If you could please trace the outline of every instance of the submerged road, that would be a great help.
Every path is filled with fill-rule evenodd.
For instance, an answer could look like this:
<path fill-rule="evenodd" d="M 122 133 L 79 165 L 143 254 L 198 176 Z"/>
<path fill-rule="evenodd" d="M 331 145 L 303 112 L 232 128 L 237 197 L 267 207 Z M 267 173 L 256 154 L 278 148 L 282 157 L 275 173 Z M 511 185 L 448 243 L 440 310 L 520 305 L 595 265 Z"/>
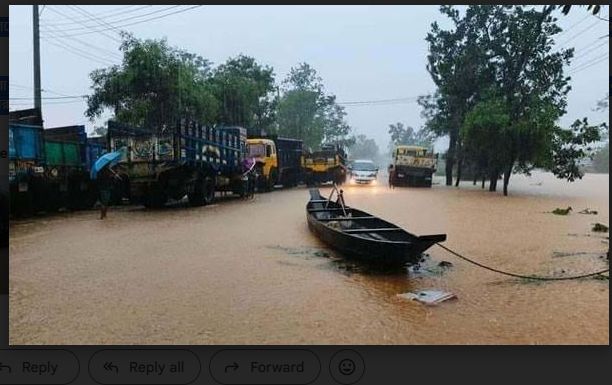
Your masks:
<path fill-rule="evenodd" d="M 11 222 L 10 233 L 10 344 L 605 344 L 609 343 L 609 288 L 607 280 L 589 279 L 555 282 L 535 282 L 509 278 L 470 265 L 433 246 L 420 272 L 401 271 L 390 274 L 372 272 L 342 260 L 308 231 L 304 207 L 309 195 L 305 187 L 257 194 L 253 200 L 222 199 L 210 206 L 193 208 L 180 204 L 160 210 L 147 210 L 136 205 L 111 208 L 107 219 L 101 222 L 96 211 L 68 213 Z M 384 218 L 416 234 L 448 233 L 445 245 L 487 265 L 518 273 L 544 275 L 573 275 L 607 268 L 608 262 L 600 257 L 608 250 L 608 233 L 591 233 L 592 223 L 609 224 L 609 175 L 586 175 L 583 180 L 570 184 L 543 173 L 527 177 L 513 176 L 508 197 L 483 191 L 467 182 L 459 189 L 436 184 L 430 189 L 388 188 L 382 178 L 379 186 L 344 186 L 346 203 Z M 399 293 L 435 288 L 455 293 L 459 298 L 431 307 L 396 297 Z M 567 216 L 555 216 L 548 211 L 569 206 L 574 210 Z M 578 214 L 584 207 L 599 211 L 597 215 Z M 454 265 L 444 270 L 436 264 L 448 260 Z M 329 194 L 329 187 L 321 187 L 323 195 Z"/>

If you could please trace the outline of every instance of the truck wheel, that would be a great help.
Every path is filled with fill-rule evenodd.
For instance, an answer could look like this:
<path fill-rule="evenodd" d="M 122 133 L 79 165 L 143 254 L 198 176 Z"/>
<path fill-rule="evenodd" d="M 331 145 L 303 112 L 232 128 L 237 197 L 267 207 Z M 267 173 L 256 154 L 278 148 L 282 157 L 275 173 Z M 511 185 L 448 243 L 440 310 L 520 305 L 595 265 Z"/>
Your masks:
<path fill-rule="evenodd" d="M 278 174 L 276 169 L 272 169 L 270 172 L 268 179 L 267 179 L 265 188 L 267 192 L 269 192 L 273 190 L 277 177 Z"/>
<path fill-rule="evenodd" d="M 203 205 L 205 200 L 204 197 L 204 183 L 202 179 L 198 178 L 194 183 L 193 188 L 191 192 L 187 194 L 189 203 L 191 206 L 195 207 Z"/>
<path fill-rule="evenodd" d="M 209 204 L 213 203 L 215 196 L 215 187 L 216 189 L 214 178 L 210 177 L 206 177 L 204 180 L 203 187 L 203 192 L 204 204 Z"/>
<path fill-rule="evenodd" d="M 158 189 L 151 189 L 146 196 L 143 203 L 145 207 L 150 208 L 163 208 L 167 200 L 167 196 L 163 192 Z"/>

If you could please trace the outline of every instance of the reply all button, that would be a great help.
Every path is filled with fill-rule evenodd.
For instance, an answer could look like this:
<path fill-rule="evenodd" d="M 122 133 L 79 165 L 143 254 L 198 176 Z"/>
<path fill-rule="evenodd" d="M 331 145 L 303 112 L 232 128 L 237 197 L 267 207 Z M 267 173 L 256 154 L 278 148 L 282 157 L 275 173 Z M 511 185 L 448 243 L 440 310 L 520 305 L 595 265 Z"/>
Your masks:
<path fill-rule="evenodd" d="M 317 356 L 309 350 L 295 349 L 227 349 L 217 352 L 210 361 L 210 371 L 213 378 L 222 385 L 250 385 L 267 384 L 271 385 L 282 384 L 292 385 L 313 383 L 317 378 L 321 369 L 321 365 Z"/>

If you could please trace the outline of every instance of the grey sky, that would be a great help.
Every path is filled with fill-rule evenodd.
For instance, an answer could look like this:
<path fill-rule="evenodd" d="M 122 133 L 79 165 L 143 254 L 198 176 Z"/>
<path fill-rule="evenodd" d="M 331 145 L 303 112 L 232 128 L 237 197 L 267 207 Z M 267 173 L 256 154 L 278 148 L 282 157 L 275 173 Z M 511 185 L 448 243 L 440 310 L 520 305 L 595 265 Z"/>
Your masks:
<path fill-rule="evenodd" d="M 336 94 L 339 102 L 407 98 L 433 92 L 434 86 L 425 68 L 427 49 L 424 39 L 433 21 L 448 25 L 435 6 L 204 6 L 147 22 L 125 27 L 139 38 L 167 38 L 170 44 L 199 54 L 217 64 L 241 53 L 255 57 L 258 62 L 273 66 L 279 83 L 298 62 L 310 63 L 323 79 L 328 92 Z M 103 67 L 105 63 L 120 63 L 109 51 L 117 51 L 117 33 L 112 30 L 63 38 L 50 37 L 49 30 L 72 36 L 87 29 L 76 20 L 97 31 L 108 25 L 89 20 L 76 8 L 47 4 L 41 15 L 42 39 L 41 44 L 43 98 L 88 94 L 90 82 L 88 76 L 93 69 Z M 576 58 L 568 70 L 573 78 L 567 115 L 560 121 L 565 127 L 575 119 L 586 116 L 593 122 L 608 122 L 608 112 L 592 112 L 597 101 L 605 96 L 609 88 L 609 38 L 599 39 L 609 33 L 608 23 L 588 14 L 585 8 L 574 8 L 568 16 L 558 15 L 560 27 L 572 28 L 558 37 L 558 43 L 576 47 Z M 32 94 L 32 7 L 10 5 L 10 98 L 30 98 Z M 346 106 L 348 121 L 355 131 L 373 137 L 382 149 L 386 149 L 388 139 L 388 124 L 401 121 L 418 129 L 422 124 L 419 107 L 414 101 L 389 105 Z M 104 22 L 121 25 L 159 16 L 190 7 L 150 6 L 87 6 L 79 8 L 104 18 Z M 43 112 L 46 126 L 85 124 L 89 132 L 94 126 L 84 117 L 85 103 L 81 101 L 67 103 L 66 99 L 43 99 Z M 33 103 L 28 99 L 13 99 L 11 109 L 30 108 Z M 93 60 L 81 57 L 73 52 L 97 56 Z M 609 7 L 605 6 L 601 16 L 609 19 Z M 444 141 L 440 141 L 437 150 L 443 150 Z M 130 17 L 135 17 L 122 23 L 115 22 Z"/>

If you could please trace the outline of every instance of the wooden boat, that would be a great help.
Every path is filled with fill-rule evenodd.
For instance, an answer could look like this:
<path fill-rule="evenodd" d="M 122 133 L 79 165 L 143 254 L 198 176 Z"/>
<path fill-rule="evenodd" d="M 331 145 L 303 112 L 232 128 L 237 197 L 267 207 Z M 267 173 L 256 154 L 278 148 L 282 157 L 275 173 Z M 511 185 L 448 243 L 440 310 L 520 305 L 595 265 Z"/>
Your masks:
<path fill-rule="evenodd" d="M 310 189 L 310 199 L 306 206 L 307 219 L 310 230 L 331 247 L 339 251 L 347 258 L 352 258 L 378 265 L 390 265 L 413 264 L 419 261 L 423 252 L 433 245 L 446 240 L 446 234 L 425 235 L 419 236 L 412 234 L 393 224 L 360 210 L 346 206 L 341 192 L 334 188 L 338 195 L 338 201 L 331 201 L 332 193 L 328 199 L 322 197 L 318 189 Z"/>

